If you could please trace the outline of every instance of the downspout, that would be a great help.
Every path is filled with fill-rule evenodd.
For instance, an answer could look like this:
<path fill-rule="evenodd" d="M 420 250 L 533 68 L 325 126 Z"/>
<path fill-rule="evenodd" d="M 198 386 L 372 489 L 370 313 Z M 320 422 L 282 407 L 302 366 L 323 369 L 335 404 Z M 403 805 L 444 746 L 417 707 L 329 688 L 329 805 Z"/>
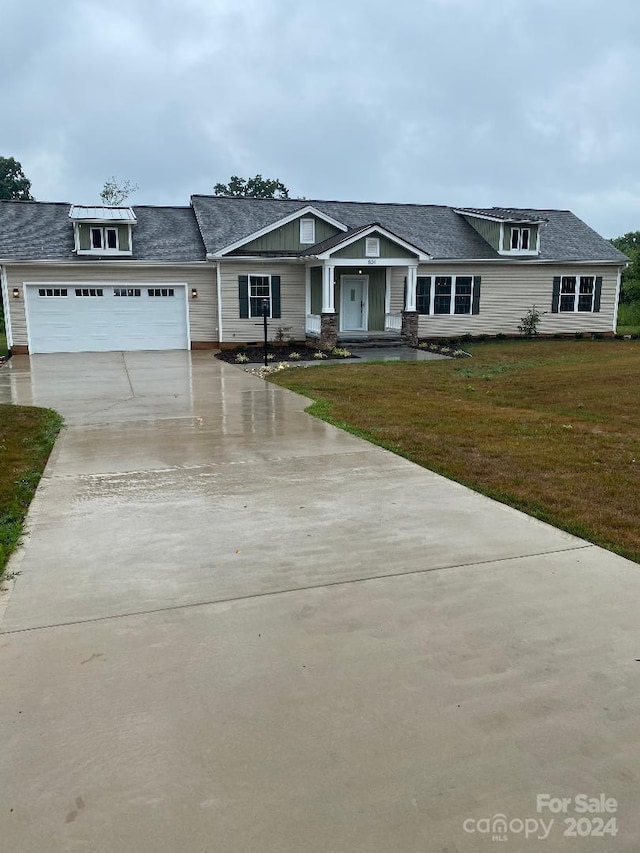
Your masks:
<path fill-rule="evenodd" d="M 13 345 L 11 319 L 8 286 L 6 271 L 5 267 L 0 265 L 0 280 L 2 295 L 2 302 L 3 308 L 5 329 L 8 349 L 10 353 Z"/>
<path fill-rule="evenodd" d="M 223 340 L 222 308 L 221 287 L 221 262 L 217 260 L 216 265 L 217 300 L 218 316 L 218 343 L 221 344 Z"/>
<path fill-rule="evenodd" d="M 615 305 L 613 319 L 613 333 L 616 334 L 617 332 L 617 324 L 618 316 L 619 304 L 621 289 L 621 279 L 622 271 L 623 267 L 618 267 L 616 288 Z"/>

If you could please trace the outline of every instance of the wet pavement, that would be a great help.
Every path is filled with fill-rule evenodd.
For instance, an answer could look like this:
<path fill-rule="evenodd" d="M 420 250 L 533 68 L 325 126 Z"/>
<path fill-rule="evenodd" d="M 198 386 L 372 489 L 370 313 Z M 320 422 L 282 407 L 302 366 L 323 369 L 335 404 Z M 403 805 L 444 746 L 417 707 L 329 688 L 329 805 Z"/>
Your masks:
<path fill-rule="evenodd" d="M 202 353 L 173 352 L 16 357 L 0 371 L 0 401 L 52 406 L 67 419 L 32 507 L 29 538 L 10 566 L 18 575 L 3 596 L 4 616 L 0 624 L 0 718 L 4 734 L 0 760 L 0 836 L 11 851 L 224 851 L 369 853 L 491 850 L 496 845 L 476 821 L 502 813 L 513 819 L 555 818 L 544 844 L 511 830 L 511 849 L 565 850 L 565 814 L 537 813 L 536 795 L 605 794 L 618 801 L 618 835 L 580 837 L 579 851 L 640 850 L 637 642 L 638 566 L 501 505 L 304 414 L 308 401 Z"/>

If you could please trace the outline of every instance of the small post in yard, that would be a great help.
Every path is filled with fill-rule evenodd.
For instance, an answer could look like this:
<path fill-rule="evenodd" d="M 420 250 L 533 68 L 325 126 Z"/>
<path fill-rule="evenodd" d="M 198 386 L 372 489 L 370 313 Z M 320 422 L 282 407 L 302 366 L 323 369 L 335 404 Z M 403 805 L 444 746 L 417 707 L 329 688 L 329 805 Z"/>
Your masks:
<path fill-rule="evenodd" d="M 269 299 L 262 299 L 262 310 L 264 334 L 263 349 L 264 347 L 264 366 L 268 367 L 268 327 L 267 323 L 269 312 Z"/>

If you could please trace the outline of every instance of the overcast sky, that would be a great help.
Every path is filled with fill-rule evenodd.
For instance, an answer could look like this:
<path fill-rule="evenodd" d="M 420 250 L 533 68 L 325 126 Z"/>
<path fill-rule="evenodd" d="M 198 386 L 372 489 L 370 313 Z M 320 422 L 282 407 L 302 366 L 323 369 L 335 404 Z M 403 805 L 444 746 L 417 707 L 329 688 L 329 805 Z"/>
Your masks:
<path fill-rule="evenodd" d="M 0 154 L 20 159 L 36 199 L 95 203 L 108 176 L 126 177 L 139 185 L 133 203 L 188 204 L 190 193 L 207 193 L 232 175 L 279 177 L 293 196 L 326 199 L 409 202 L 477 206 L 570 208 L 607 238 L 640 228 L 640 0 L 233 0 L 0 0 Z"/>

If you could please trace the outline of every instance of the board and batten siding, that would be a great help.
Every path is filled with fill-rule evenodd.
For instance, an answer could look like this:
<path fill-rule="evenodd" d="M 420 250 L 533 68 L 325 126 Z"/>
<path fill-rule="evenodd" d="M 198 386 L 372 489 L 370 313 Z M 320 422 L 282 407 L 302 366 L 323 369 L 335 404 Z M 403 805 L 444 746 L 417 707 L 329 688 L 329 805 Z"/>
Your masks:
<path fill-rule="evenodd" d="M 191 342 L 210 344 L 218 341 L 217 293 L 215 265 L 191 266 L 172 265 L 148 267 L 137 267 L 123 263 L 116 267 L 99 267 L 93 264 L 77 264 L 70 265 L 7 265 L 6 270 L 14 347 L 24 347 L 28 345 L 23 284 L 44 282 L 75 287 L 84 283 L 95 286 L 102 282 L 107 285 L 124 284 L 139 286 L 186 284 L 188 289 L 187 296 Z M 19 299 L 11 298 L 12 288 L 20 288 L 21 295 Z M 193 287 L 198 291 L 198 299 L 192 299 L 190 294 Z"/>
<path fill-rule="evenodd" d="M 446 264 L 438 263 L 418 266 L 418 276 L 459 275 L 480 275 L 481 279 L 480 313 L 476 315 L 419 315 L 419 336 L 424 337 L 445 337 L 468 334 L 519 334 L 518 327 L 522 318 L 534 304 L 542 315 L 539 327 L 540 334 L 604 333 L 613 331 L 618 267 L 602 265 L 566 266 L 559 265 Z M 602 276 L 601 306 L 599 312 L 564 312 L 552 313 L 552 297 L 554 276 L 577 275 Z M 390 313 L 400 313 L 403 309 L 406 268 L 396 266 L 391 272 Z"/>
<path fill-rule="evenodd" d="M 464 218 L 474 229 L 479 234 L 497 251 L 500 249 L 500 244 L 501 228 L 500 223 L 492 220 L 488 220 L 476 217 L 465 215 Z"/>
<path fill-rule="evenodd" d="M 222 342 L 229 344 L 262 340 L 261 318 L 240 318 L 239 291 L 239 277 L 251 275 L 280 275 L 281 297 L 281 317 L 269 319 L 268 324 L 270 340 L 274 338 L 279 327 L 287 327 L 287 335 L 297 340 L 305 340 L 305 289 L 306 285 L 305 268 L 302 264 L 257 263 L 253 265 L 249 262 L 222 262 L 220 266 L 222 321 Z"/>
<path fill-rule="evenodd" d="M 313 219 L 315 223 L 315 243 L 319 243 L 332 237 L 339 232 L 338 228 L 317 217 L 310 215 L 300 217 L 244 245 L 236 251 L 240 254 L 251 252 L 274 251 L 298 251 L 308 248 L 310 244 L 300 242 L 300 219 Z"/>

